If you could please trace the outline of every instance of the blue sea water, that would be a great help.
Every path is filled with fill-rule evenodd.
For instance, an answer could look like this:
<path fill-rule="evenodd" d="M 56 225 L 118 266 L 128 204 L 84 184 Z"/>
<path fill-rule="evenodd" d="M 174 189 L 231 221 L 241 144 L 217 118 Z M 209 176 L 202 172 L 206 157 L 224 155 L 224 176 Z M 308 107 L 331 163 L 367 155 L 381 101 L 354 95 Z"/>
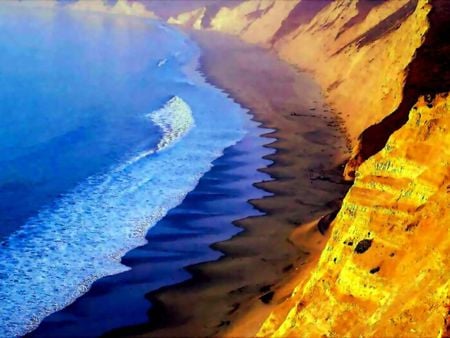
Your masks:
<path fill-rule="evenodd" d="M 245 135 L 249 120 L 244 110 L 224 93 L 207 83 L 194 68 L 200 50 L 186 35 L 157 21 L 137 18 L 73 12 L 65 9 L 37 9 L 0 3 L 0 337 L 18 336 L 34 328 L 45 316 L 62 308 L 87 291 L 92 282 L 100 277 L 126 271 L 126 267 L 120 263 L 120 257 L 130 249 L 145 243 L 145 233 L 170 210 L 179 204 L 225 148 L 237 142 Z"/>

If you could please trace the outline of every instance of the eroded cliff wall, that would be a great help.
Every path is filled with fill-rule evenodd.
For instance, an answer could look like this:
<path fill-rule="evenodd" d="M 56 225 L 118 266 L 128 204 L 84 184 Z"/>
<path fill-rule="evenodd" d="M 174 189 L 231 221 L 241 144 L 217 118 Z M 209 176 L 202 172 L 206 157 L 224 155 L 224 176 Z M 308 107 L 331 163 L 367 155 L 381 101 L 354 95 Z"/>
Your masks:
<path fill-rule="evenodd" d="M 438 337 L 445 333 L 446 319 L 449 304 L 450 248 L 449 208 L 450 166 L 450 120 L 448 116 L 450 101 L 447 93 L 430 100 L 422 97 L 410 112 L 408 122 L 391 136 L 383 149 L 362 164 L 358 171 L 358 176 L 343 202 L 342 208 L 336 218 L 330 238 L 315 269 L 307 280 L 296 288 L 289 299 L 270 315 L 259 332 L 259 336 L 348 336 L 393 337 L 399 336 Z"/>

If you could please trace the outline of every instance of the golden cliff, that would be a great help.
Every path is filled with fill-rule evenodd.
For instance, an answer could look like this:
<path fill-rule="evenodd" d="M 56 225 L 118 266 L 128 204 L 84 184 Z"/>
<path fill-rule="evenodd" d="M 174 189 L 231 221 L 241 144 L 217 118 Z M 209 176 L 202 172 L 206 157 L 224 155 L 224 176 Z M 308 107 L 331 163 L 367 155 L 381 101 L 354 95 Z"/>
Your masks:
<path fill-rule="evenodd" d="M 330 237 L 315 265 L 294 277 L 296 287 L 287 299 L 281 301 L 259 329 L 258 336 L 345 336 L 392 337 L 396 336 L 433 337 L 448 335 L 450 256 L 449 226 L 450 148 L 449 117 L 450 98 L 446 96 L 450 90 L 450 2 L 443 0 L 399 0 L 391 1 L 347 0 L 325 1 L 285 1 L 261 0 L 241 3 L 229 8 L 219 9 L 204 25 L 203 14 L 209 9 L 197 9 L 195 20 L 191 20 L 193 13 L 173 18 L 173 22 L 198 29 L 210 29 L 236 35 L 249 42 L 260 44 L 276 51 L 281 58 L 303 70 L 312 72 L 332 105 L 344 122 L 354 150 L 345 172 L 346 178 L 355 180 L 330 228 Z"/>
<path fill-rule="evenodd" d="M 317 265 L 307 279 L 298 285 L 288 300 L 267 319 L 259 332 L 259 336 L 352 336 L 391 337 L 400 336 L 437 337 L 443 334 L 449 304 L 450 248 L 449 229 L 450 146 L 450 121 L 448 117 L 450 99 L 446 94 L 427 101 L 422 97 L 410 113 L 408 123 L 392 135 L 384 148 L 361 165 L 355 182 L 345 198 L 341 210 L 336 218 L 330 238 Z"/>

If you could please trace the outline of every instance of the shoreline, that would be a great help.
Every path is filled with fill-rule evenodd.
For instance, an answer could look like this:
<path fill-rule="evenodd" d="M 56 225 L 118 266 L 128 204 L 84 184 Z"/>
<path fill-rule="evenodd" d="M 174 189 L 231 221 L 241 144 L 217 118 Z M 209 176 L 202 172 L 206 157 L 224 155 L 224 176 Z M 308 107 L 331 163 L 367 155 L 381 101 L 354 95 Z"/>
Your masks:
<path fill-rule="evenodd" d="M 253 120 L 260 123 L 259 127 L 274 130 L 260 136 L 271 140 L 262 146 L 276 151 L 262 159 L 272 160 L 272 164 L 257 170 L 271 176 L 272 180 L 253 183 L 255 187 L 274 195 L 247 202 L 265 215 L 236 220 L 232 223 L 244 229 L 230 239 L 211 245 L 213 249 L 221 251 L 224 255 L 217 260 L 189 266 L 186 270 L 192 275 L 191 279 L 180 284 L 164 287 L 147 295 L 153 306 L 149 315 L 154 324 L 150 323 L 111 331 L 107 336 L 126 336 L 133 335 L 156 336 L 207 336 L 223 334 L 244 316 L 248 318 L 248 309 L 257 307 L 260 314 L 251 319 L 257 322 L 270 312 L 272 299 L 278 299 L 278 284 L 293 277 L 293 272 L 312 259 L 310 253 L 315 250 L 291 234 L 301 224 L 310 223 L 309 227 L 300 227 L 323 245 L 325 236 L 317 237 L 317 220 L 337 208 L 348 187 L 341 178 L 342 164 L 346 158 L 346 142 L 339 119 L 325 103 L 324 95 L 309 74 L 299 73 L 298 70 L 282 61 L 272 52 L 219 33 L 203 32 L 190 32 L 203 51 L 199 61 L 199 70 L 205 77 L 207 82 L 225 91 L 239 104 L 250 111 Z M 275 81 L 264 87 L 258 76 L 261 72 L 270 77 L 275 77 Z M 303 142 L 306 155 L 299 157 L 297 145 Z M 268 91 L 272 98 L 266 97 L 264 103 L 264 91 Z M 273 98 L 278 92 L 282 97 L 278 100 Z M 257 63 L 251 62 L 253 56 L 259 59 Z M 222 59 L 225 52 L 232 58 Z M 286 82 L 277 86 L 276 81 L 284 82 L 287 76 Z M 254 323 L 249 332 L 259 324 Z M 258 88 L 252 91 L 253 84 Z M 301 117 L 306 121 L 298 122 Z"/>
<path fill-rule="evenodd" d="M 35 331 L 29 332 L 28 337 L 99 336 L 115 328 L 127 325 L 139 325 L 147 320 L 147 312 L 152 305 L 144 296 L 150 290 L 155 290 L 185 282 L 191 278 L 184 268 L 194 264 L 220 259 L 221 253 L 211 248 L 209 243 L 213 243 L 228 239 L 241 231 L 232 221 L 241 215 L 258 215 L 262 214 L 245 201 L 268 194 L 253 186 L 254 179 L 263 180 L 268 179 L 268 175 L 256 172 L 256 167 L 269 163 L 261 157 L 269 152 L 261 146 L 266 141 L 258 136 L 264 131 L 256 122 L 250 122 L 247 133 L 242 140 L 224 150 L 223 155 L 213 161 L 211 170 L 202 177 L 195 189 L 191 191 L 180 205 L 173 209 L 154 227 L 150 229 L 146 238 L 148 243 L 131 250 L 121 259 L 122 263 L 131 269 L 122 273 L 102 278 L 96 281 L 88 292 L 67 307 L 47 317 Z"/>
<path fill-rule="evenodd" d="M 96 279 L 88 291 L 67 306 L 46 316 L 36 329 L 30 332 L 28 336 L 62 336 L 75 334 L 84 335 L 80 328 L 86 328 L 86 333 L 96 337 L 100 328 L 107 327 L 102 333 L 121 326 L 138 324 L 147 320 L 146 313 L 151 304 L 144 298 L 146 292 L 168 284 L 178 283 L 190 277 L 183 267 L 189 265 L 206 261 L 216 260 L 220 254 L 209 247 L 210 243 L 218 242 L 232 237 L 236 230 L 232 224 L 232 220 L 245 216 L 259 213 L 246 203 L 248 199 L 264 196 L 265 192 L 256 189 L 252 183 L 261 179 L 254 179 L 257 167 L 265 166 L 268 162 L 252 153 L 247 159 L 243 156 L 233 158 L 223 176 L 215 171 L 217 176 L 211 186 L 211 191 L 218 184 L 229 182 L 228 175 L 247 176 L 247 172 L 251 171 L 250 179 L 238 179 L 242 185 L 223 192 L 224 195 L 229 194 L 229 202 L 240 201 L 235 210 L 224 210 L 228 206 L 218 206 L 216 213 L 223 213 L 222 218 L 215 217 L 213 212 L 209 222 L 223 228 L 218 231 L 211 231 L 212 227 L 204 223 L 204 228 L 192 229 L 191 223 L 201 224 L 200 217 L 191 216 L 189 210 L 195 211 L 199 214 L 210 212 L 208 204 L 221 200 L 203 191 L 199 193 L 197 186 L 189 195 L 195 195 L 198 201 L 176 215 L 181 222 L 170 237 L 174 246 L 168 247 L 167 243 L 169 235 L 168 227 L 159 231 L 160 225 L 151 230 L 151 238 L 156 235 L 169 249 L 164 251 L 157 239 L 150 238 L 148 245 L 141 245 L 130 250 L 122 257 L 118 257 L 122 264 L 133 268 L 125 272 Z M 236 109 L 245 121 L 247 132 L 242 138 L 249 136 L 255 138 L 267 131 L 258 127 L 259 123 L 250 122 L 250 115 L 219 88 L 214 88 L 221 100 L 228 101 L 227 105 L 217 105 L 211 100 L 209 106 L 226 107 L 221 109 Z M 188 252 L 182 254 L 189 230 L 195 233 L 195 240 L 198 244 L 193 253 Z M 268 150 L 260 146 L 256 153 L 268 154 Z M 183 265 L 176 271 L 169 270 L 181 261 Z M 223 224 L 225 216 L 230 218 L 228 224 Z M 236 145 L 243 140 L 236 142 L 231 148 L 240 148 Z M 265 140 L 257 140 L 255 144 L 265 142 Z M 217 238 L 217 233 L 223 234 L 230 233 Z M 205 210 L 198 210 L 201 205 L 205 206 Z M 262 172 L 257 176 L 266 176 Z M 254 136 L 256 128 L 258 136 Z M 210 165 L 216 163 L 216 158 Z M 202 176 L 208 176 L 209 171 Z M 203 193 L 203 199 L 198 197 Z M 175 240 L 178 236 L 183 239 Z M 201 250 L 202 254 L 195 255 Z M 143 271 L 144 264 L 147 271 Z M 123 306 L 130 309 L 121 309 Z M 222 152 L 219 158 L 224 156 Z M 207 87 L 212 87 L 209 83 Z"/>

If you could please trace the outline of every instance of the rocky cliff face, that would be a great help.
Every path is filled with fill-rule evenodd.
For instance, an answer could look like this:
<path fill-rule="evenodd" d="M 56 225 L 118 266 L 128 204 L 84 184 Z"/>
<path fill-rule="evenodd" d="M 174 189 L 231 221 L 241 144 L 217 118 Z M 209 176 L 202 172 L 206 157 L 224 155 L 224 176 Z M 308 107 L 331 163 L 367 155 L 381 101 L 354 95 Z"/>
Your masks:
<path fill-rule="evenodd" d="M 400 336 L 435 337 L 442 336 L 449 304 L 450 248 L 449 208 L 450 166 L 450 120 L 448 116 L 450 101 L 446 93 L 431 100 L 422 97 L 410 112 L 408 122 L 391 136 L 383 149 L 362 164 L 358 171 L 358 176 L 349 192 L 337 217 L 329 240 L 316 267 L 302 285 L 298 286 L 287 301 L 267 319 L 259 332 L 259 336 L 354 336 L 389 337 Z"/>
<path fill-rule="evenodd" d="M 450 2 L 443 0 L 414 0 L 376 1 L 362 0 L 310 1 L 306 0 L 290 1 L 261 0 L 242 3 L 232 8 L 217 11 L 209 28 L 240 36 L 244 40 L 274 49 L 284 60 L 314 74 L 328 98 L 345 123 L 354 151 L 346 169 L 346 178 L 355 180 L 332 226 L 330 239 L 312 272 L 302 278 L 290 297 L 280 304 L 259 330 L 259 336 L 343 336 L 441 336 L 447 333 L 449 300 L 450 250 L 448 218 L 450 177 L 449 129 L 450 51 Z M 207 29 L 200 24 L 197 28 Z"/>

